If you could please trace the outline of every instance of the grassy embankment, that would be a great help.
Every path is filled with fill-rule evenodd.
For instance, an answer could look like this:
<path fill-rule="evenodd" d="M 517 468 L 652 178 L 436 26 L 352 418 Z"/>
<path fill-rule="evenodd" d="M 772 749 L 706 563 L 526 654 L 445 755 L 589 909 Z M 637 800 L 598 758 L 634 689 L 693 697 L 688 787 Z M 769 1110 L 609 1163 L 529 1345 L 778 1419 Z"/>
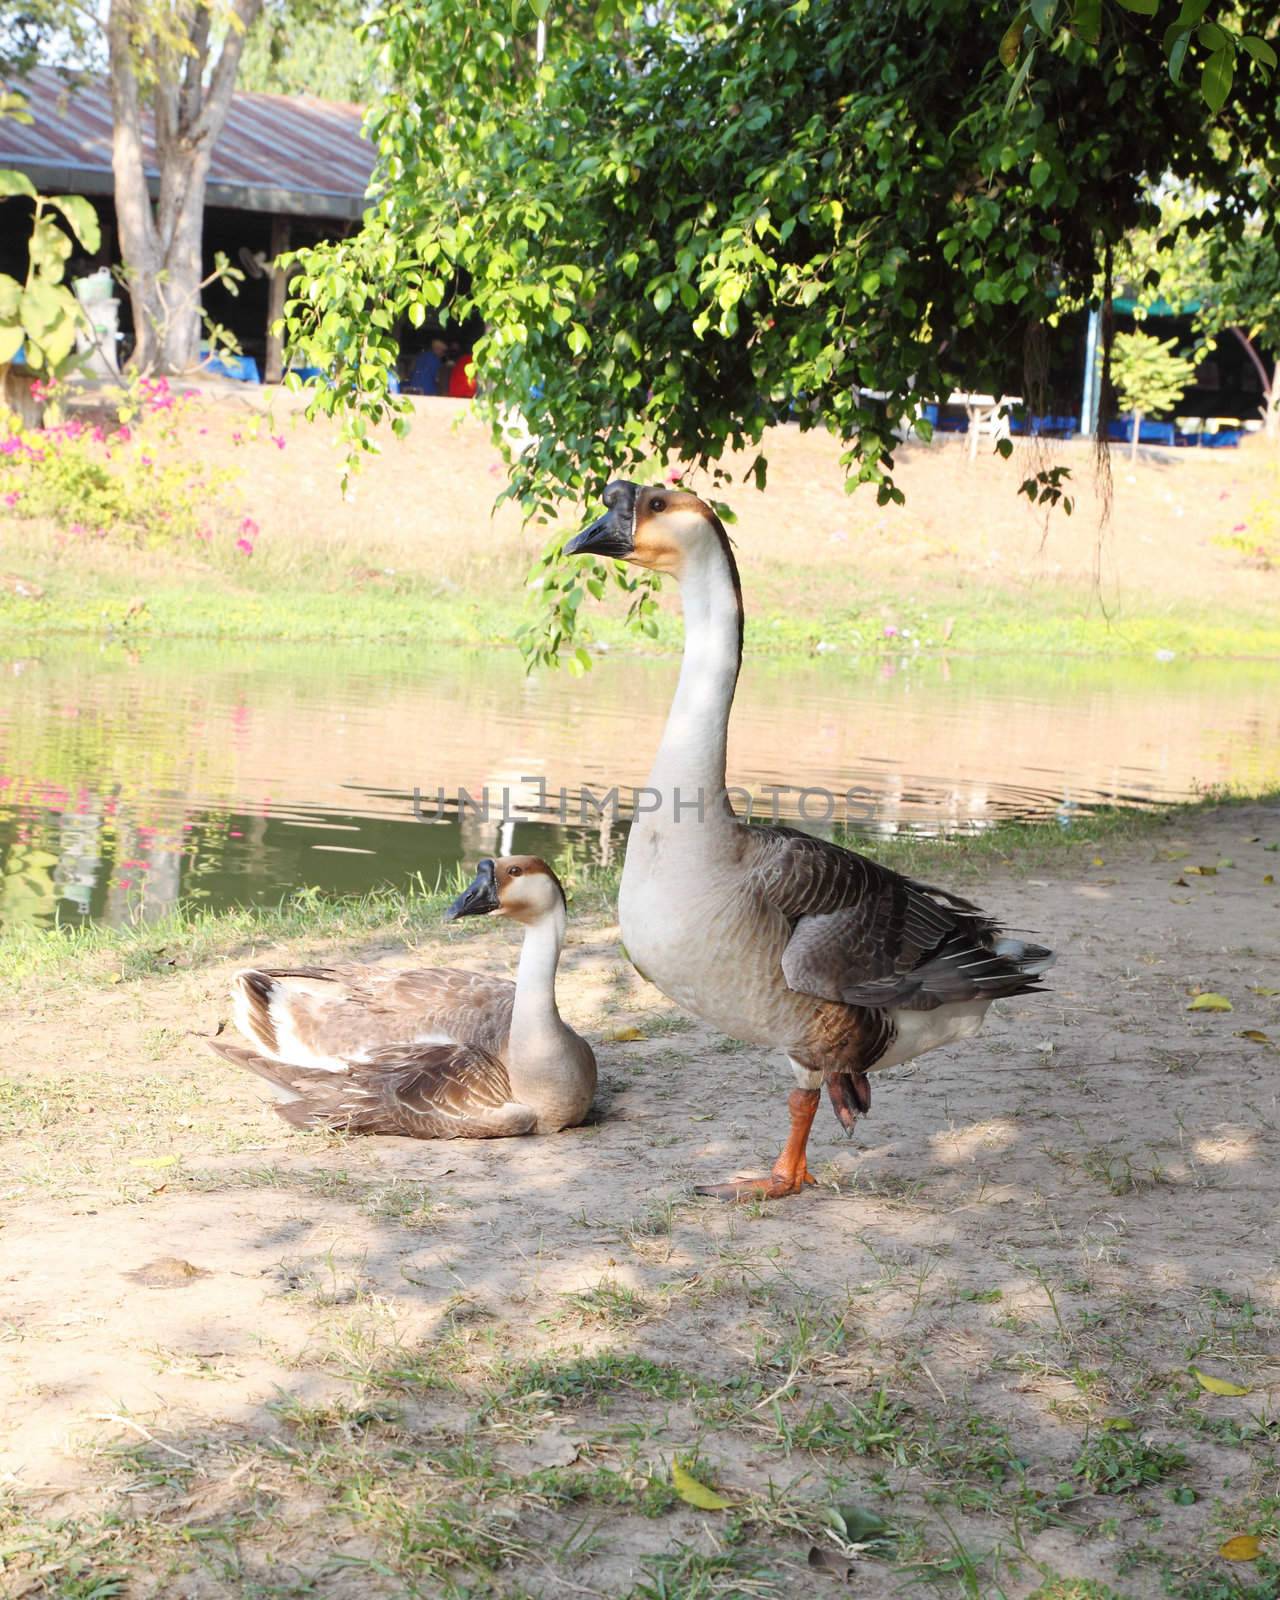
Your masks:
<path fill-rule="evenodd" d="M 1118 465 L 1109 516 L 1086 449 L 1059 447 L 1075 476 L 1077 513 L 1047 522 L 1016 494 L 1030 454 L 969 462 L 961 441 L 904 449 L 898 466 L 907 506 L 880 509 L 869 492 L 846 496 L 832 440 L 782 427 L 767 437 L 771 486 L 762 494 L 739 484 L 723 492 L 739 514 L 734 533 L 744 577 L 751 651 L 784 655 L 823 648 L 854 655 L 917 649 L 1149 657 L 1154 653 L 1280 657 L 1279 576 L 1257 552 L 1271 549 L 1275 468 L 1265 451 L 1187 452 Z M 444 403 L 421 413 L 407 442 L 389 442 L 344 504 L 337 493 L 335 439 L 324 426 L 279 421 L 252 438 L 233 430 L 219 408 L 192 412 L 190 449 L 233 486 L 222 493 L 220 533 L 206 547 L 141 551 L 0 512 L 0 633 L 78 632 L 127 638 L 507 644 L 533 612 L 525 581 L 548 530 L 522 529 L 514 509 L 491 510 L 502 480 L 498 459 L 479 425 Z M 623 629 L 620 604 L 585 602 L 580 615 L 588 637 L 611 647 L 644 643 Z M 676 648 L 681 630 L 670 586 L 654 648 Z M 5 571 L 41 587 L 41 598 L 24 597 L 3 581 Z M 252 518 L 251 555 L 235 543 L 242 515 Z"/>

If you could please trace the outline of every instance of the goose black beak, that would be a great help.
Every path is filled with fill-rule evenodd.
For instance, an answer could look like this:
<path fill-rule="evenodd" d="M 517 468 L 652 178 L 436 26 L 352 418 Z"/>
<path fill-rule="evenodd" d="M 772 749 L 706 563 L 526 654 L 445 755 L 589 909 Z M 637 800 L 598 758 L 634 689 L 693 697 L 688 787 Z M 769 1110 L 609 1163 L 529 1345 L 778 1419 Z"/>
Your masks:
<path fill-rule="evenodd" d="M 476 876 L 472 882 L 451 904 L 445 912 L 445 921 L 451 922 L 465 916 L 486 914 L 498 910 L 500 905 L 496 886 L 495 863 L 490 857 L 479 861 Z"/>
<path fill-rule="evenodd" d="M 603 496 L 607 511 L 576 535 L 564 548 L 567 555 L 585 554 L 609 558 L 626 559 L 634 550 L 635 509 L 638 486 L 625 480 L 616 480 L 607 486 Z"/>

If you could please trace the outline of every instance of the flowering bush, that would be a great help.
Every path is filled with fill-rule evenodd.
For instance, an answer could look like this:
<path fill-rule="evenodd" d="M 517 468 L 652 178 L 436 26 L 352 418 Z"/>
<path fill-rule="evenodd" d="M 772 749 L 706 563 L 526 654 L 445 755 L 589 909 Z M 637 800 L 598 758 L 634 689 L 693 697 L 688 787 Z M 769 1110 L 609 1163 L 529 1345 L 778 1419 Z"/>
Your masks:
<path fill-rule="evenodd" d="M 197 460 L 178 434 L 181 415 L 196 396 L 175 392 L 165 378 L 134 378 L 125 389 L 109 423 L 90 421 L 74 415 L 44 427 L 25 427 L 14 413 L 0 413 L 0 508 L 22 517 L 48 517 L 72 535 L 121 538 L 139 547 L 211 543 L 217 525 L 232 520 L 225 493 L 237 474 L 226 468 L 210 468 Z M 51 399 L 47 387 L 36 397 Z"/>

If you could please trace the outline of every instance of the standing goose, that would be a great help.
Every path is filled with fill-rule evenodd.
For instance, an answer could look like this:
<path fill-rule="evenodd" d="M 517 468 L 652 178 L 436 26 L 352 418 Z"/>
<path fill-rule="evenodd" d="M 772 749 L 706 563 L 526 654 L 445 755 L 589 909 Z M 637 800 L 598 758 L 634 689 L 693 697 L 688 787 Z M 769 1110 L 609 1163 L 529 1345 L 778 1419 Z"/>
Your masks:
<path fill-rule="evenodd" d="M 685 641 L 681 675 L 647 786 L 661 798 L 656 810 L 637 815 L 630 830 L 619 899 L 620 929 L 627 952 L 640 974 L 684 1008 L 740 1041 L 778 1046 L 787 1054 L 798 1086 L 789 1096 L 790 1136 L 770 1176 L 698 1187 L 723 1199 L 774 1198 L 800 1192 L 808 1181 L 805 1147 L 824 1080 L 837 1118 L 848 1132 L 871 1104 L 867 1074 L 976 1033 L 992 1000 L 1034 989 L 1052 952 L 1006 936 L 995 921 L 967 900 L 893 872 L 854 852 L 786 827 L 746 825 L 735 816 L 726 788 L 726 731 L 741 660 L 744 616 L 738 571 L 723 527 L 714 512 L 692 493 L 615 481 L 605 491 L 606 512 L 567 544 L 567 553 L 617 558 L 677 578 L 684 607 Z"/>
<path fill-rule="evenodd" d="M 594 1096 L 597 1072 L 593 1050 L 558 1016 L 554 979 L 565 936 L 566 906 L 562 886 L 550 866 L 534 856 L 481 860 L 475 879 L 447 910 L 445 920 L 497 911 L 525 925 L 516 982 L 442 968 L 399 971 L 357 966 L 240 971 L 234 987 L 235 1023 L 251 1048 L 209 1040 L 220 1055 L 265 1077 L 278 1094 L 277 1113 L 293 1125 L 434 1139 L 553 1133 L 582 1122 Z"/>

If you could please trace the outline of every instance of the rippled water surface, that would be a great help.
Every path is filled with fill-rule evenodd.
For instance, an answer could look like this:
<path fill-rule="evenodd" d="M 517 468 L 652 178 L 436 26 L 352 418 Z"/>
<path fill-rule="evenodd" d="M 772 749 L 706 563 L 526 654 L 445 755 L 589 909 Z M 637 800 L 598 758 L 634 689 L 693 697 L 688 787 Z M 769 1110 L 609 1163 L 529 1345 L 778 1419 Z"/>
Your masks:
<path fill-rule="evenodd" d="M 438 873 L 496 850 L 613 852 L 621 843 L 630 788 L 643 784 L 678 671 L 676 660 L 605 657 L 584 680 L 561 673 L 526 677 L 515 654 L 165 644 L 132 655 L 120 647 L 47 640 L 0 657 L 0 924 L 151 917 L 186 897 L 211 905 L 274 901 L 303 886 L 346 892 Z M 980 828 L 1007 817 L 1076 817 L 1098 803 L 1173 801 L 1219 781 L 1280 782 L 1280 673 L 1270 664 L 909 659 L 855 664 L 830 657 L 789 664 L 747 659 L 730 742 L 730 779 L 786 818 L 845 818 L 870 830 Z M 602 796 L 617 784 L 624 812 L 618 827 L 602 826 L 580 791 Z M 488 789 L 488 821 L 459 794 L 481 803 Z"/>

